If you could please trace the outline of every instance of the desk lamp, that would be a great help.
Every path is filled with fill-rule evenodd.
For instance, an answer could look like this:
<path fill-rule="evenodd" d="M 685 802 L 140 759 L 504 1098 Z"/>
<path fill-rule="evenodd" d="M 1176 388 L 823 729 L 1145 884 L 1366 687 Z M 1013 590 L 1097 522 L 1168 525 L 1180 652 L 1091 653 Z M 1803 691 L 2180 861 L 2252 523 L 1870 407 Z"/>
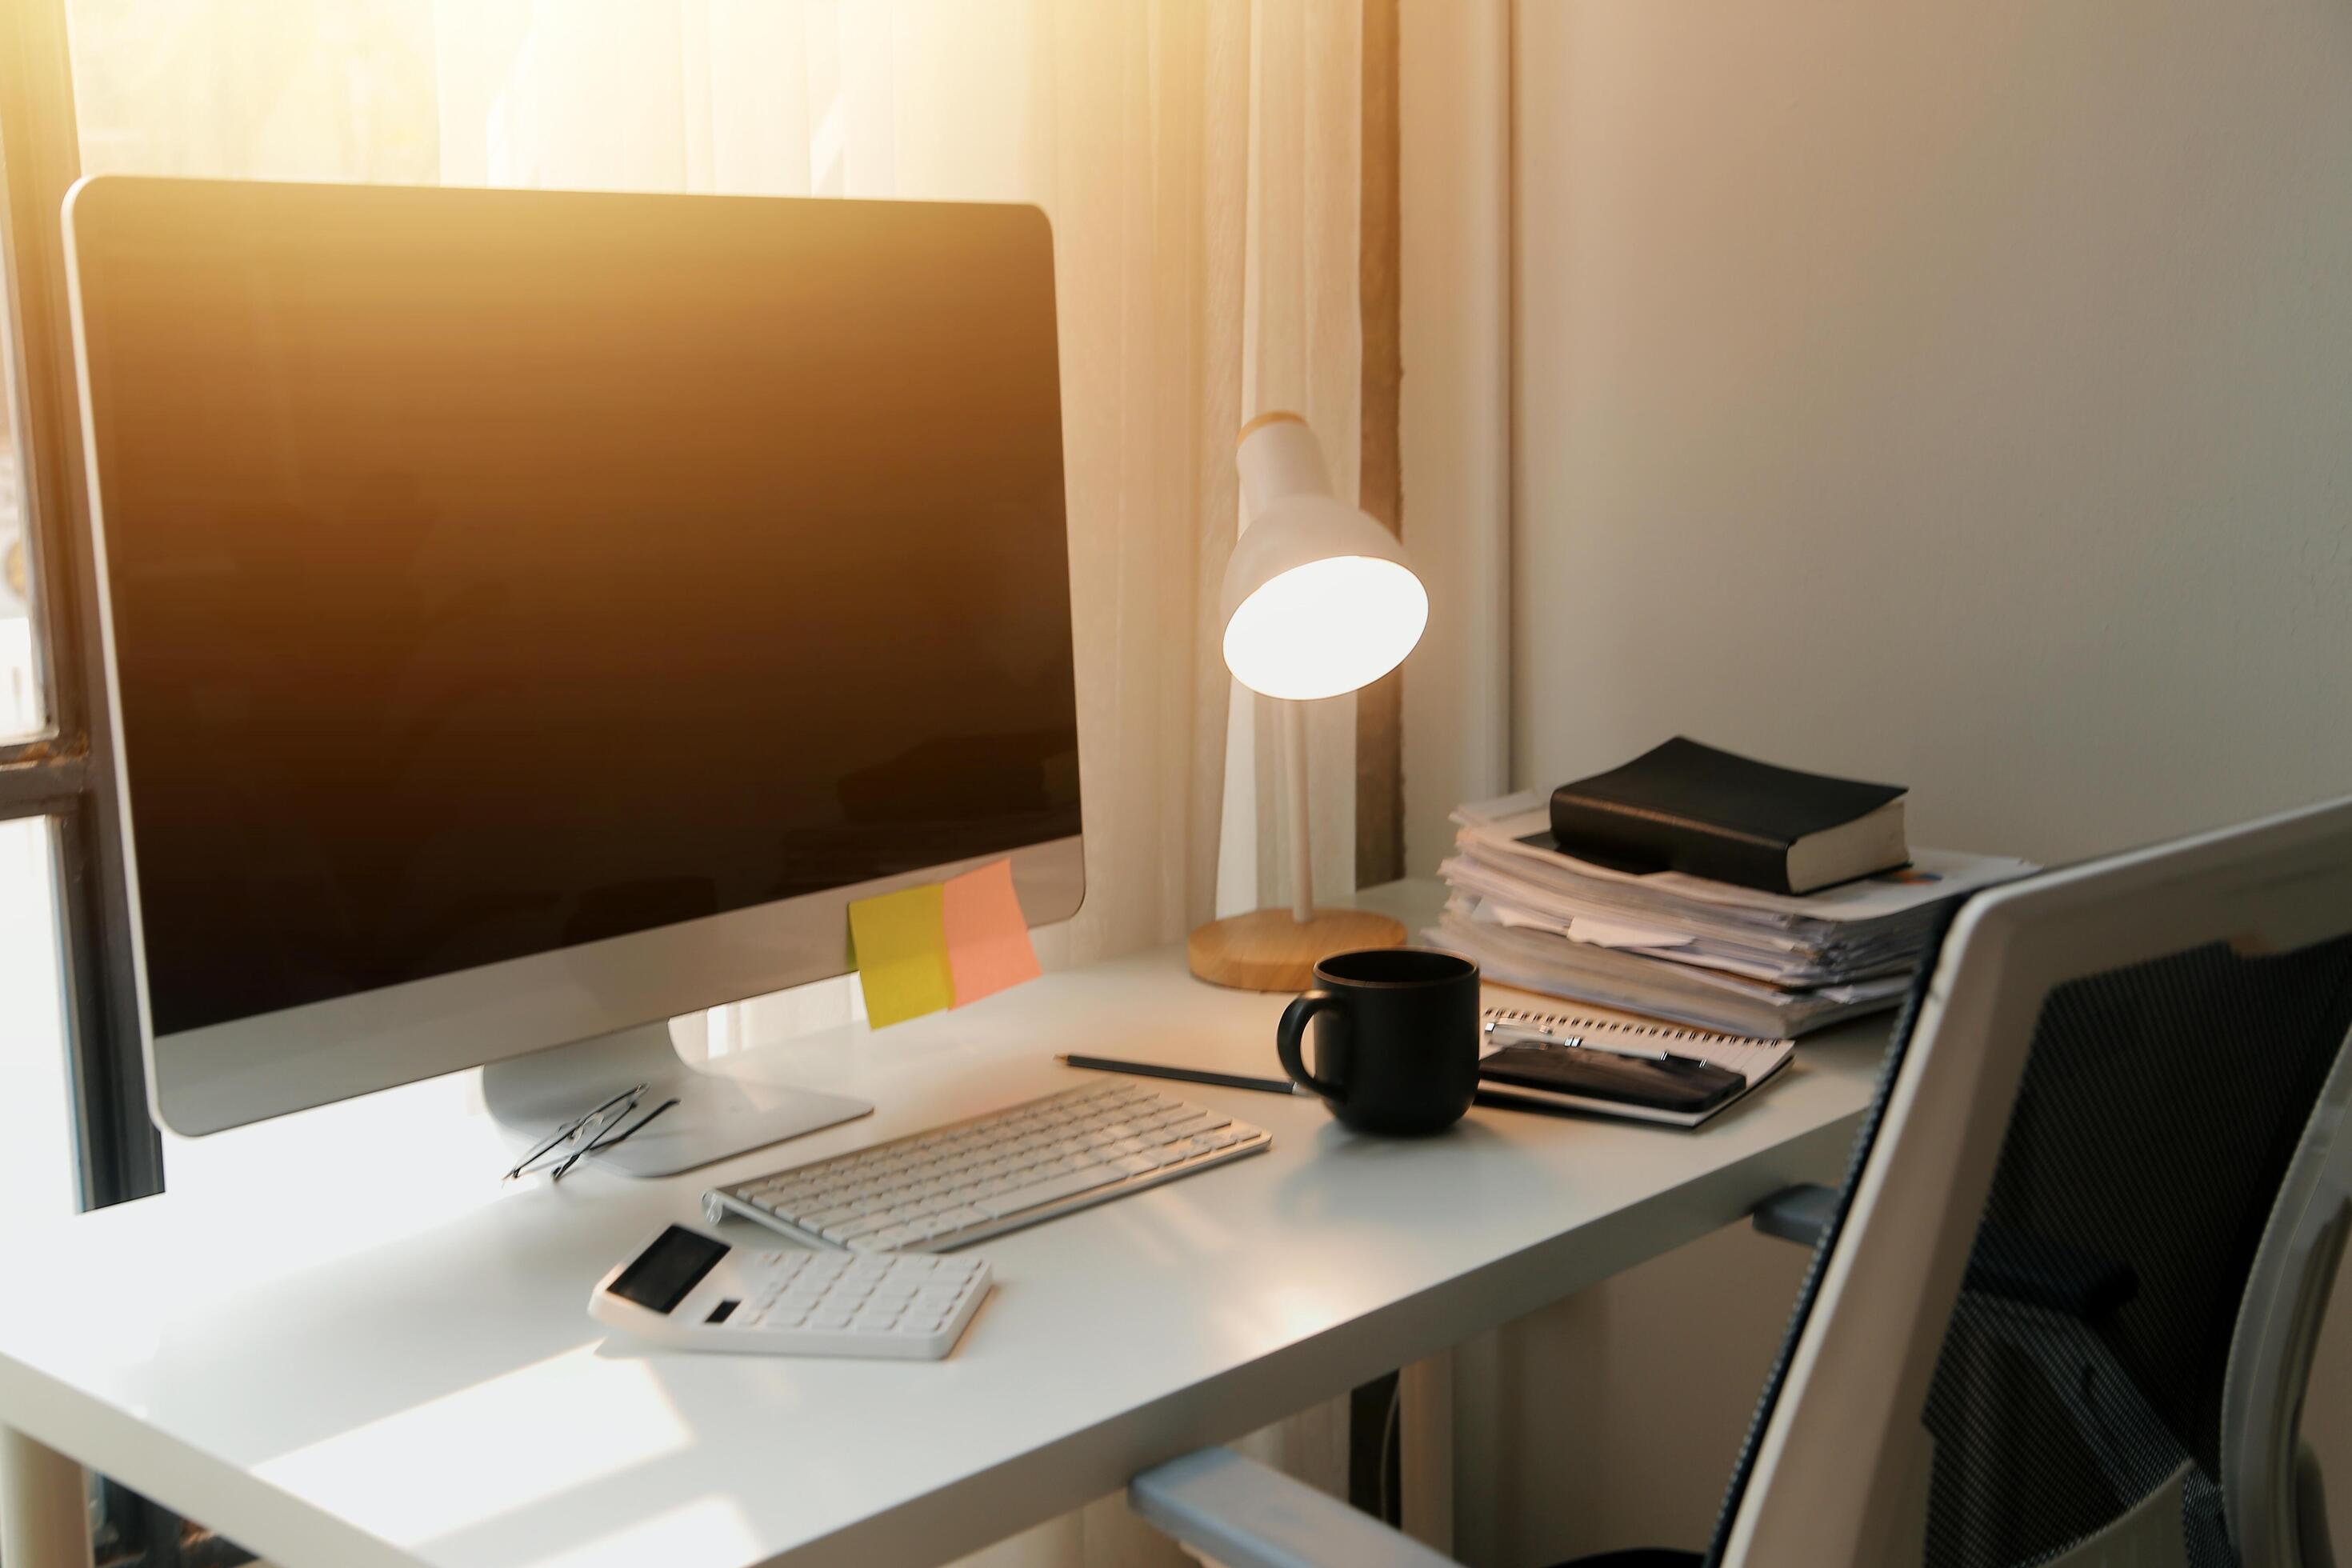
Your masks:
<path fill-rule="evenodd" d="M 1248 527 L 1242 531 L 1223 581 L 1223 657 L 1235 679 L 1254 691 L 1280 700 L 1286 772 L 1292 905 L 1213 921 L 1192 931 L 1187 952 L 1192 973 L 1213 984 L 1257 991 L 1299 991 L 1310 984 L 1313 964 L 1334 952 L 1402 943 L 1406 934 L 1400 921 L 1363 910 L 1317 910 L 1312 892 L 1305 702 L 1355 691 L 1397 667 L 1421 638 L 1427 618 L 1428 595 L 1396 538 L 1368 514 L 1335 498 L 1318 440 L 1299 415 L 1275 411 L 1254 419 L 1240 434 L 1236 458 Z"/>

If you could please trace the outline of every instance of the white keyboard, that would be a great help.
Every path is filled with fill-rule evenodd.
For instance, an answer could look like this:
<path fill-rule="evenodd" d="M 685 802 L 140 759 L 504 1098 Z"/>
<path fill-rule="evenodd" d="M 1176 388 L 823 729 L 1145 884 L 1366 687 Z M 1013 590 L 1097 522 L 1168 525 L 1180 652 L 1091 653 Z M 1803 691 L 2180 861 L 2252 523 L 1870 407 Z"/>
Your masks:
<path fill-rule="evenodd" d="M 1262 1152 L 1271 1145 L 1269 1133 L 1128 1079 L 1085 1086 L 984 1116 L 706 1193 L 705 1212 L 714 1223 L 728 1214 L 743 1215 L 796 1237 L 857 1251 L 938 1253 Z"/>
<path fill-rule="evenodd" d="M 936 1360 L 949 1354 L 992 1287 L 988 1265 L 976 1258 L 748 1249 L 674 1224 L 606 1276 L 591 1294 L 590 1311 L 597 1320 L 661 1343 L 688 1350 Z"/>

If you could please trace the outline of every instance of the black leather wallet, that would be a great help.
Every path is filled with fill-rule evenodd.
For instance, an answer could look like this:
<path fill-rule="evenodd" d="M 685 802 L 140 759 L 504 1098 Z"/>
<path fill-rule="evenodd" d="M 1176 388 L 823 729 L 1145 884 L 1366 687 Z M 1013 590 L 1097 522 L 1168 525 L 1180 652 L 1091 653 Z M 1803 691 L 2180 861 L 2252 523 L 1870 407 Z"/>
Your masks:
<path fill-rule="evenodd" d="M 1553 1046 L 1510 1046 L 1482 1059 L 1479 1070 L 1482 1080 L 1497 1085 L 1540 1089 L 1675 1112 L 1696 1113 L 1713 1109 L 1744 1090 L 1746 1080 L 1739 1073 L 1693 1058 L 1676 1057 L 1655 1060 L 1581 1047 Z"/>

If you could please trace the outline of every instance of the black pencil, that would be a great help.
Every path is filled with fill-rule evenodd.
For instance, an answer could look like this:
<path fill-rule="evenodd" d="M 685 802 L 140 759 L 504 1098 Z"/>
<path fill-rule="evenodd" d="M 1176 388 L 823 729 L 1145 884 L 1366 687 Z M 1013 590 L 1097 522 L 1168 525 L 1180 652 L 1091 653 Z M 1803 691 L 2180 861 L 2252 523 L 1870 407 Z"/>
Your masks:
<path fill-rule="evenodd" d="M 1074 1054 L 1059 1055 L 1056 1059 L 1077 1068 L 1192 1082 L 1270 1093 L 1297 1094 L 1297 1087 L 1287 1079 L 1271 1079 Z"/>

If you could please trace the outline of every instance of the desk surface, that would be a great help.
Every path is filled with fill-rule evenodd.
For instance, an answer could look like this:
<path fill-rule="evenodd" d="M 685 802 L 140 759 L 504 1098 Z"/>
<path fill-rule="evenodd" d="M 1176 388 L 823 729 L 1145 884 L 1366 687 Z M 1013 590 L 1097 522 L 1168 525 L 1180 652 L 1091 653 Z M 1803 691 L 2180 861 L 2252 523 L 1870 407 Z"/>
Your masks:
<path fill-rule="evenodd" d="M 871 1097 L 875 1116 L 666 1182 L 633 1183 L 598 1173 L 500 1190 L 501 1143 L 448 1079 L 205 1140 L 205 1179 L 14 1242 L 0 1300 L 0 1419 L 292 1568 L 662 1563 L 667 1568 L 940 1563 L 1111 1491 L 1150 1464 L 1247 1431 L 1476 1333 L 1724 1224 L 1790 1181 L 1835 1179 L 1884 1045 L 1884 1019 L 1809 1040 L 1784 1078 L 1699 1132 L 1480 1109 L 1446 1136 L 1407 1143 L 1349 1135 L 1313 1100 L 1182 1085 L 1180 1093 L 1272 1130 L 1270 1153 L 980 1245 L 999 1286 L 950 1360 L 914 1363 L 656 1353 L 609 1346 L 583 1310 L 593 1281 L 664 1219 L 698 1221 L 701 1189 L 1090 1080 L 1050 1057 L 1087 1049 L 1265 1072 L 1281 998 L 1221 991 L 1192 981 L 1178 946 L 1051 976 L 985 1003 L 873 1035 L 846 1029 L 730 1059 L 739 1069 Z M 1414 921 L 1435 907 L 1427 883 L 1376 890 L 1360 900 Z"/>

